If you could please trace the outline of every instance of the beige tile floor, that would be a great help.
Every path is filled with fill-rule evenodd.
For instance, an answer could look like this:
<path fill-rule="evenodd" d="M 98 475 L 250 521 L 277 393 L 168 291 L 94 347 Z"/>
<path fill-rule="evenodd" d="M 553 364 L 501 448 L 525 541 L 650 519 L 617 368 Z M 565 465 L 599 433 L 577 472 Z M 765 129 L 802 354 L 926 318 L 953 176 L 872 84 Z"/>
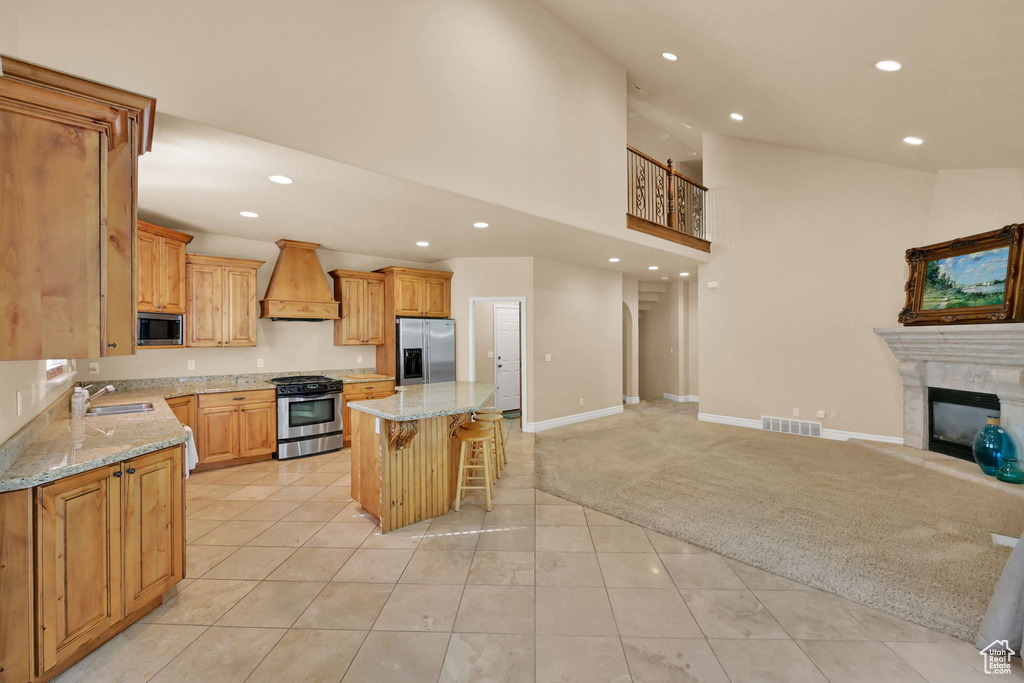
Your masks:
<path fill-rule="evenodd" d="M 475 491 L 459 511 L 384 535 L 349 497 L 349 451 L 281 463 L 274 461 L 193 475 L 187 483 L 188 577 L 166 596 L 163 605 L 60 677 L 59 681 L 292 682 L 544 681 L 846 682 L 921 681 L 947 683 L 989 680 L 976 649 L 964 643 L 533 489 L 533 438 L 512 423 L 508 440 L 511 463 L 497 485 L 494 509 L 487 513 Z M 1010 680 L 1024 680 L 1019 665 Z"/>

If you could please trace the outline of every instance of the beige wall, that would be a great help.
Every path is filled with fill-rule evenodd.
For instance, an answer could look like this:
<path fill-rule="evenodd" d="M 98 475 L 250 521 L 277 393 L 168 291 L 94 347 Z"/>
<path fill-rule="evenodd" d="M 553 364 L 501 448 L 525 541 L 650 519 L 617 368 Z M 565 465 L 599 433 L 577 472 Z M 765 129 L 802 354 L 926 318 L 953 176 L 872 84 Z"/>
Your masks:
<path fill-rule="evenodd" d="M 47 392 L 45 388 L 45 361 L 5 361 L 0 363 L 0 435 L 0 443 L 6 440 L 57 399 L 73 384 L 69 380 Z M 17 393 L 21 391 L 22 401 L 22 415 L 17 414 Z"/>
<path fill-rule="evenodd" d="M 692 272 L 690 281 L 685 284 L 686 300 L 686 380 L 685 393 L 690 396 L 699 396 L 699 341 L 698 318 L 698 297 L 697 272 Z"/>
<path fill-rule="evenodd" d="M 493 353 L 494 345 L 494 304 L 490 302 L 474 302 L 473 307 L 474 331 L 474 352 L 473 356 L 476 381 L 494 383 L 494 367 L 493 356 L 489 357 L 488 353 Z"/>
<path fill-rule="evenodd" d="M 675 282 L 665 285 L 665 291 L 659 293 L 657 301 L 650 302 L 650 309 L 640 313 L 639 330 L 639 346 L 640 398 L 645 399 L 661 399 L 665 393 L 679 395 L 679 373 L 678 352 L 679 310 L 678 287 Z"/>
<path fill-rule="evenodd" d="M 618 272 L 534 258 L 533 316 L 529 329 L 534 344 L 529 367 L 534 380 L 529 402 L 534 406 L 532 423 L 587 412 L 621 406 L 621 365 L 622 275 Z M 551 361 L 544 360 L 546 354 L 551 354 Z"/>
<path fill-rule="evenodd" d="M 19 57 L 158 97 L 162 112 L 593 230 L 621 231 L 626 188 L 622 180 L 625 141 L 626 70 L 537 3 L 520 0 L 393 0 L 389 2 L 331 2 L 296 0 L 285 8 L 242 0 L 181 0 L 171 3 L 140 3 L 127 0 L 92 0 L 88 12 L 69 12 L 59 0 L 21 0 Z M 287 58 L 273 47 L 275 36 L 302 38 L 289 44 Z M 117 17 L 117 40 L 95 40 L 111 33 L 111 17 Z"/>
<path fill-rule="evenodd" d="M 128 379 L 158 377 L 275 372 L 328 369 L 368 368 L 376 366 L 376 346 L 335 346 L 333 342 L 333 323 L 327 322 L 275 321 L 261 318 L 258 322 L 258 345 L 254 347 L 232 348 L 197 348 L 140 350 L 133 356 L 91 360 L 79 363 L 80 379 Z M 267 261 L 257 272 L 258 296 L 262 298 L 280 251 L 274 243 L 198 233 L 188 247 L 190 253 L 257 259 Z M 392 260 L 320 249 L 318 255 L 325 272 L 337 268 L 368 271 L 389 265 L 408 265 L 424 267 L 421 263 L 398 263 Z M 88 374 L 88 362 L 99 363 L 99 373 L 92 375 Z M 188 370 L 188 360 L 195 360 L 195 369 Z M 256 365 L 261 357 L 264 364 L 262 368 Z M 332 287 L 334 281 L 325 275 Z"/>
<path fill-rule="evenodd" d="M 815 410 L 837 411 L 837 418 L 822 421 L 827 428 L 898 437 L 902 435 L 902 387 L 893 356 L 872 328 L 896 325 L 896 317 L 904 302 L 905 249 L 924 244 L 935 175 L 926 173 L 719 136 L 704 135 L 704 178 L 710 189 L 714 258 L 702 269 L 699 296 L 700 392 L 701 412 L 756 419 L 763 415 L 789 417 L 797 407 L 801 418 L 814 419 Z M 708 281 L 718 282 L 718 289 L 705 288 Z"/>
<path fill-rule="evenodd" d="M 623 362 L 623 395 L 630 397 L 639 397 L 639 339 L 638 280 L 624 276 L 622 284 L 623 296 Z"/>
<path fill-rule="evenodd" d="M 1007 168 L 1003 169 L 982 169 L 940 170 L 937 174 L 925 240 L 930 244 L 997 229 L 1009 224 L 1024 222 L 1024 168 Z"/>

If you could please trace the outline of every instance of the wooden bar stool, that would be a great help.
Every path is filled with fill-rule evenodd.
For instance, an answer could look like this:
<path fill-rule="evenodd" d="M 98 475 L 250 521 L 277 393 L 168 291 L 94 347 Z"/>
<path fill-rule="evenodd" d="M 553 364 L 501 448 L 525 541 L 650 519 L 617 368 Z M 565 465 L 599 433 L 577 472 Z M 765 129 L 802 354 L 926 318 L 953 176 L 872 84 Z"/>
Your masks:
<path fill-rule="evenodd" d="M 500 429 L 497 422 L 488 418 L 493 416 L 474 416 L 473 421 L 464 425 L 470 428 L 482 429 L 490 432 L 492 437 L 491 448 L 493 457 L 492 468 L 492 473 L 495 479 L 500 479 L 502 471 L 501 448 L 502 447 Z"/>
<path fill-rule="evenodd" d="M 472 427 L 470 423 L 459 428 L 455 435 L 459 442 L 459 465 L 454 510 L 459 512 L 461 500 L 467 490 L 484 490 L 486 498 L 486 510 L 491 512 L 493 493 L 492 462 L 494 455 L 492 451 L 493 430 L 485 427 Z M 469 481 L 482 481 L 482 485 L 470 485 Z M 482 475 L 473 473 L 482 471 Z"/>
<path fill-rule="evenodd" d="M 492 424 L 495 432 L 496 446 L 496 456 L 498 463 L 497 468 L 498 472 L 497 476 L 500 477 L 502 465 L 508 463 L 508 459 L 505 447 L 503 431 L 503 417 L 500 411 L 495 413 L 478 411 L 474 415 L 474 420 L 478 422 L 486 422 Z"/>

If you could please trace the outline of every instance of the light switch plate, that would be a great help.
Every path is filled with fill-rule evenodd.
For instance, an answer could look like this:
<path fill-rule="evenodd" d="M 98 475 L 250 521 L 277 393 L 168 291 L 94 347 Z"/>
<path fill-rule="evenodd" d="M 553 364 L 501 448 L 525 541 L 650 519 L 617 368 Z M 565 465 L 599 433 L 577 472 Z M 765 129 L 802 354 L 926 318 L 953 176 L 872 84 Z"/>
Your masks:
<path fill-rule="evenodd" d="M 357 364 L 362 364 L 363 360 L 363 356 L 361 355 L 357 355 Z"/>
<path fill-rule="evenodd" d="M 551 361 L 551 354 L 545 354 L 545 361 Z"/>
<path fill-rule="evenodd" d="M 98 374 L 99 372 L 99 363 L 92 362 L 90 363 L 89 364 L 89 373 L 92 374 Z"/>
<path fill-rule="evenodd" d="M 262 358 L 257 358 L 256 365 L 260 368 L 264 367 L 264 359 Z"/>
<path fill-rule="evenodd" d="M 187 369 L 192 370 L 196 369 L 195 368 L 195 361 L 193 360 L 188 360 L 187 363 Z"/>
<path fill-rule="evenodd" d="M 488 358 L 493 358 L 494 356 L 494 352 L 492 351 L 488 351 Z"/>

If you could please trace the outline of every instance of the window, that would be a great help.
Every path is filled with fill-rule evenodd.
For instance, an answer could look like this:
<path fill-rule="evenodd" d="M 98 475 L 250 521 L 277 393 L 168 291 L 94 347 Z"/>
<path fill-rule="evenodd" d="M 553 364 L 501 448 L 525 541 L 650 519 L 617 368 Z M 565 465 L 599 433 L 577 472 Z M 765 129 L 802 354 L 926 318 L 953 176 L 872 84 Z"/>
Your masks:
<path fill-rule="evenodd" d="M 50 380 L 63 373 L 67 360 L 65 359 L 50 359 L 46 361 L 46 379 Z"/>

